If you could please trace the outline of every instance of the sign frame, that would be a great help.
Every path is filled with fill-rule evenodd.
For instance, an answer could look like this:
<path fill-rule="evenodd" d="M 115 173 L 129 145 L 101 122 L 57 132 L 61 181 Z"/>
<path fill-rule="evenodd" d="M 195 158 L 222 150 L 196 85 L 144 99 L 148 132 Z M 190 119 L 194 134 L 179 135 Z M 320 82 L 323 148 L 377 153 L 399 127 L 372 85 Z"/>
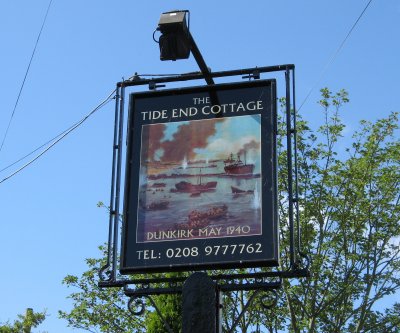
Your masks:
<path fill-rule="evenodd" d="M 277 126 L 276 83 L 275 79 L 236 83 L 220 84 L 209 86 L 193 87 L 134 93 L 130 95 L 127 139 L 128 143 L 126 162 L 122 236 L 120 270 L 121 274 L 214 269 L 278 266 L 279 262 L 278 218 L 277 205 L 277 167 L 276 144 Z M 262 196 L 261 203 L 262 208 L 268 204 L 270 211 L 267 217 L 263 213 L 261 221 L 262 232 L 269 228 L 270 234 L 238 235 L 227 237 L 163 240 L 156 242 L 142 241 L 138 242 L 137 230 L 140 218 L 138 218 L 139 202 L 140 173 L 141 157 L 143 133 L 143 126 L 184 122 L 205 121 L 221 121 L 226 118 L 251 117 L 255 119 L 258 114 L 260 120 L 260 152 L 262 171 L 260 175 Z M 163 113 L 146 113 L 145 109 L 140 109 L 140 101 L 163 100 L 175 100 L 191 98 L 197 94 L 209 96 L 208 102 L 195 109 L 200 112 L 190 118 L 177 117 L 173 119 L 173 112 L 170 107 L 164 114 L 166 118 L 162 121 Z M 255 93 L 267 92 L 267 96 L 263 96 L 262 101 L 256 111 L 247 109 L 240 116 L 223 114 L 217 106 L 228 104 L 224 95 L 242 90 L 242 94 L 237 94 L 240 103 L 246 103 L 246 97 L 243 91 L 249 92 L 250 101 L 254 101 L 251 91 Z M 213 255 L 218 247 L 224 249 L 228 252 L 233 250 L 234 244 L 238 246 L 236 254 L 231 252 L 229 256 Z M 208 249 L 211 249 L 212 260 L 203 260 L 209 259 L 200 247 L 200 243 L 207 243 Z M 183 251 L 188 248 L 195 256 L 182 257 Z M 267 249 L 267 255 L 256 255 L 255 251 Z M 200 110 L 208 104 L 208 110 L 204 113 Z M 176 259 L 177 251 L 182 252 L 180 259 Z M 237 243 L 233 242 L 239 238 L 247 240 Z M 212 105 L 218 105 L 214 107 L 215 115 L 211 112 Z M 136 237 L 133 245 L 132 233 Z M 146 111 L 156 111 L 153 107 Z M 241 248 L 243 253 L 237 256 Z M 255 108 L 256 104 L 252 104 L 251 108 Z M 221 240 L 226 241 L 221 246 Z M 172 250 L 173 256 L 169 258 Z M 168 256 L 166 250 L 170 250 Z M 249 242 L 250 237 L 254 240 Z"/>

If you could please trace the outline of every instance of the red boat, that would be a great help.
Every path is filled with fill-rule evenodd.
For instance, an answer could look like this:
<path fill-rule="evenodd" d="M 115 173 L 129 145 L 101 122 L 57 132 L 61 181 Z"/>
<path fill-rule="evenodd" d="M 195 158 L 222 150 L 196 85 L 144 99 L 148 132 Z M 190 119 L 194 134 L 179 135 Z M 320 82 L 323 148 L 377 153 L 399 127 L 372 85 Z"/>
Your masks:
<path fill-rule="evenodd" d="M 182 181 L 176 184 L 175 185 L 177 191 L 181 192 L 198 193 L 215 190 L 215 189 L 217 185 L 217 181 L 213 181 L 205 183 L 202 183 L 201 173 L 201 169 L 200 172 L 197 184 L 193 184 L 189 182 L 185 181 Z"/>
<path fill-rule="evenodd" d="M 196 192 L 201 192 L 210 191 L 215 189 L 217 185 L 216 181 L 209 182 L 202 184 L 193 184 L 189 182 L 184 181 L 178 182 L 180 183 L 175 184 L 177 191 L 182 192 L 191 192 L 189 193 Z"/>
<path fill-rule="evenodd" d="M 233 154 L 231 153 L 230 157 L 226 160 L 224 160 L 225 165 L 224 169 L 227 174 L 234 175 L 239 175 L 252 174 L 254 170 L 254 164 L 246 164 L 246 161 L 243 163 L 240 158 L 240 154 L 237 154 L 237 159 L 233 159 Z"/>

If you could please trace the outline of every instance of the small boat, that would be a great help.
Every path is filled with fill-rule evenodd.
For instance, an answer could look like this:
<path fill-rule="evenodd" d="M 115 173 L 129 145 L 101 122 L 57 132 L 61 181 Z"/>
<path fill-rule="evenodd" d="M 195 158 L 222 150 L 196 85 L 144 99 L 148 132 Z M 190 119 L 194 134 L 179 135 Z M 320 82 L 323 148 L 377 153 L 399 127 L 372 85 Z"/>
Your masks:
<path fill-rule="evenodd" d="M 206 211 L 204 212 L 203 212 L 196 210 L 191 211 L 188 216 L 188 221 L 200 220 L 205 219 L 218 219 L 225 216 L 227 214 L 228 208 L 225 204 L 221 206 L 214 206 Z"/>
<path fill-rule="evenodd" d="M 140 200 L 139 202 L 141 207 L 146 210 L 152 211 L 159 210 L 164 210 L 168 208 L 170 202 L 166 200 L 154 201 L 149 204 L 145 204 Z"/>
<path fill-rule="evenodd" d="M 254 192 L 254 190 L 243 190 L 239 188 L 232 186 L 231 187 L 232 193 L 235 194 L 253 194 Z"/>
<path fill-rule="evenodd" d="M 189 213 L 188 218 L 188 223 L 175 224 L 176 228 L 188 230 L 191 229 L 201 229 L 206 227 L 210 225 L 213 220 L 218 220 L 225 217 L 228 211 L 228 205 L 224 204 L 220 206 L 214 206 L 206 211 L 193 210 Z"/>
<path fill-rule="evenodd" d="M 153 188 L 162 188 L 166 186 L 166 183 L 155 183 L 150 186 Z"/>
<path fill-rule="evenodd" d="M 217 185 L 217 181 L 213 181 L 205 183 L 202 183 L 202 181 L 201 168 L 197 184 L 193 184 L 189 182 L 185 181 L 182 181 L 176 184 L 175 185 L 177 191 L 180 192 L 186 192 L 190 193 L 201 192 L 211 191 L 215 190 L 215 189 Z"/>
<path fill-rule="evenodd" d="M 182 192 L 190 192 L 188 193 L 196 192 L 200 192 L 211 191 L 215 189 L 217 185 L 217 182 L 215 181 L 204 183 L 197 184 L 193 184 L 189 182 L 183 181 L 180 182 L 174 185 L 176 186 L 177 191 Z"/>

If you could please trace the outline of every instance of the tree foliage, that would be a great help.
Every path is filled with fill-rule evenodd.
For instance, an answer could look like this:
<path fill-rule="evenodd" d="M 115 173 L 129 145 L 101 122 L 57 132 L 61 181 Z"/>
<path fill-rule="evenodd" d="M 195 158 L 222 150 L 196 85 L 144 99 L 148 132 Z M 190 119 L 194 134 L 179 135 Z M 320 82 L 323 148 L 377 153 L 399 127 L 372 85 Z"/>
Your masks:
<path fill-rule="evenodd" d="M 324 115 L 324 122 L 315 130 L 310 129 L 308 123 L 299 116 L 297 125 L 298 171 L 298 185 L 300 201 L 299 217 L 302 231 L 302 251 L 309 256 L 311 277 L 306 279 L 284 280 L 278 304 L 273 310 L 263 310 L 257 301 L 242 319 L 235 332 L 310 332 L 372 332 L 392 333 L 400 331 L 400 303 L 385 302 L 388 296 L 398 293 L 400 288 L 400 204 L 400 143 L 398 133 L 398 114 L 394 113 L 374 122 L 361 121 L 360 126 L 350 141 L 340 115 L 349 101 L 347 92 L 342 90 L 334 94 L 326 88 L 321 90 L 322 97 L 319 103 Z M 92 332 L 117 332 L 121 331 L 150 332 L 165 332 L 156 315 L 151 313 L 141 318 L 133 318 L 126 310 L 125 298 L 120 290 L 102 290 L 97 287 L 97 272 L 101 260 L 88 259 L 89 270 L 80 277 L 69 276 L 63 282 L 79 290 L 69 295 L 75 302 L 72 312 L 60 312 L 61 317 L 67 319 L 70 326 L 82 328 Z M 279 214 L 281 226 L 281 270 L 289 269 L 288 240 L 288 202 L 285 133 L 285 123 L 279 122 L 278 158 L 280 167 L 279 174 Z M 233 292 L 225 295 L 223 321 L 225 328 L 230 328 L 252 292 Z M 175 327 L 176 332 L 180 331 L 179 321 L 180 309 L 179 298 L 172 296 L 160 296 L 157 301 L 164 314 Z"/>
<path fill-rule="evenodd" d="M 299 137 L 299 175 L 300 193 L 302 198 L 301 217 L 305 249 L 311 260 L 311 278 L 297 282 L 285 281 L 285 299 L 290 316 L 290 330 L 294 332 L 377 332 L 376 327 L 388 321 L 392 327 L 384 332 L 394 332 L 400 330 L 400 321 L 395 322 L 391 316 L 394 311 L 398 310 L 398 304 L 380 313 L 378 302 L 388 295 L 396 293 L 400 287 L 399 225 L 400 215 L 400 143 L 394 132 L 398 129 L 398 116 L 394 113 L 373 123 L 362 121 L 361 127 L 353 136 L 351 147 L 344 149 L 341 138 L 345 125 L 340 121 L 339 111 L 348 101 L 347 93 L 343 90 L 334 95 L 327 89 L 322 89 L 322 98 L 319 102 L 324 111 L 325 121 L 315 134 L 309 130 L 305 122 L 301 122 L 301 129 Z"/>
<path fill-rule="evenodd" d="M 70 294 L 69 298 L 73 300 L 73 308 L 70 312 L 63 311 L 59 311 L 59 317 L 67 320 L 68 326 L 85 330 L 93 333 L 100 332 L 109 333 L 128 332 L 132 331 L 137 332 L 146 332 L 142 317 L 134 317 L 127 309 L 127 300 L 121 288 L 98 288 L 99 279 L 98 275 L 99 271 L 105 264 L 106 247 L 100 246 L 99 248 L 102 254 L 102 258 L 98 259 L 87 259 L 86 262 L 89 269 L 79 277 L 73 275 L 69 275 L 64 278 L 63 283 L 69 287 L 73 288 L 77 291 Z"/>
<path fill-rule="evenodd" d="M 174 295 L 162 295 L 155 298 L 156 303 L 158 308 L 161 309 L 164 318 L 173 332 L 182 332 L 182 323 L 180 317 L 182 310 L 181 297 Z M 146 321 L 146 325 L 147 329 L 146 332 L 151 333 L 162 333 L 166 332 L 166 328 L 165 328 L 163 323 L 160 319 L 157 313 L 154 311 L 150 313 Z"/>
<path fill-rule="evenodd" d="M 45 320 L 46 316 L 46 312 L 35 312 L 29 307 L 26 311 L 25 315 L 17 315 L 18 319 L 15 320 L 12 324 L 8 322 L 0 325 L 0 333 L 31 333 L 31 328 L 35 328 L 41 324 Z"/>

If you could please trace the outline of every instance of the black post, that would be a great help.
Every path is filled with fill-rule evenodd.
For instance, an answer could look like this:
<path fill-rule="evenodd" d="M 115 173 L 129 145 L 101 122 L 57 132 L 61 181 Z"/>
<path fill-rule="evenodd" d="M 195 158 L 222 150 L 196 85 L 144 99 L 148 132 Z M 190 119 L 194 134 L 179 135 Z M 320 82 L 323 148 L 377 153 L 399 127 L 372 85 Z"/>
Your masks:
<path fill-rule="evenodd" d="M 222 327 L 222 319 L 223 303 L 223 299 L 222 301 L 223 296 L 223 292 L 217 286 L 216 291 L 216 333 L 221 333 L 223 332 Z"/>
<path fill-rule="evenodd" d="M 216 309 L 217 299 L 216 285 L 206 273 L 200 272 L 196 272 L 189 277 L 184 283 L 182 293 L 182 333 L 217 333 L 216 329 L 217 325 L 217 313 Z"/>
<path fill-rule="evenodd" d="M 291 123 L 291 107 L 290 84 L 290 70 L 291 69 L 287 68 L 285 73 L 286 89 L 286 109 L 287 147 L 287 153 L 288 185 L 288 195 L 289 203 L 288 207 L 289 211 L 289 222 L 290 236 L 289 240 L 290 248 L 290 259 L 291 269 L 293 269 L 295 265 L 295 248 L 294 225 L 294 215 L 293 206 L 294 202 L 293 197 L 293 176 L 292 153 L 292 131 L 293 131 Z"/>
<path fill-rule="evenodd" d="M 120 212 L 119 208 L 120 200 L 121 173 L 122 159 L 123 137 L 124 112 L 125 94 L 125 88 L 126 87 L 122 86 L 120 92 L 120 100 L 119 115 L 118 138 L 118 142 L 116 147 L 114 147 L 118 149 L 117 155 L 116 176 L 115 191 L 116 190 L 113 215 L 114 222 L 113 239 L 114 244 L 112 258 L 113 265 L 112 276 L 114 282 L 117 278 L 117 273 L 116 269 L 117 265 L 118 251 L 116 245 L 118 242 L 119 220 L 119 216 Z"/>

